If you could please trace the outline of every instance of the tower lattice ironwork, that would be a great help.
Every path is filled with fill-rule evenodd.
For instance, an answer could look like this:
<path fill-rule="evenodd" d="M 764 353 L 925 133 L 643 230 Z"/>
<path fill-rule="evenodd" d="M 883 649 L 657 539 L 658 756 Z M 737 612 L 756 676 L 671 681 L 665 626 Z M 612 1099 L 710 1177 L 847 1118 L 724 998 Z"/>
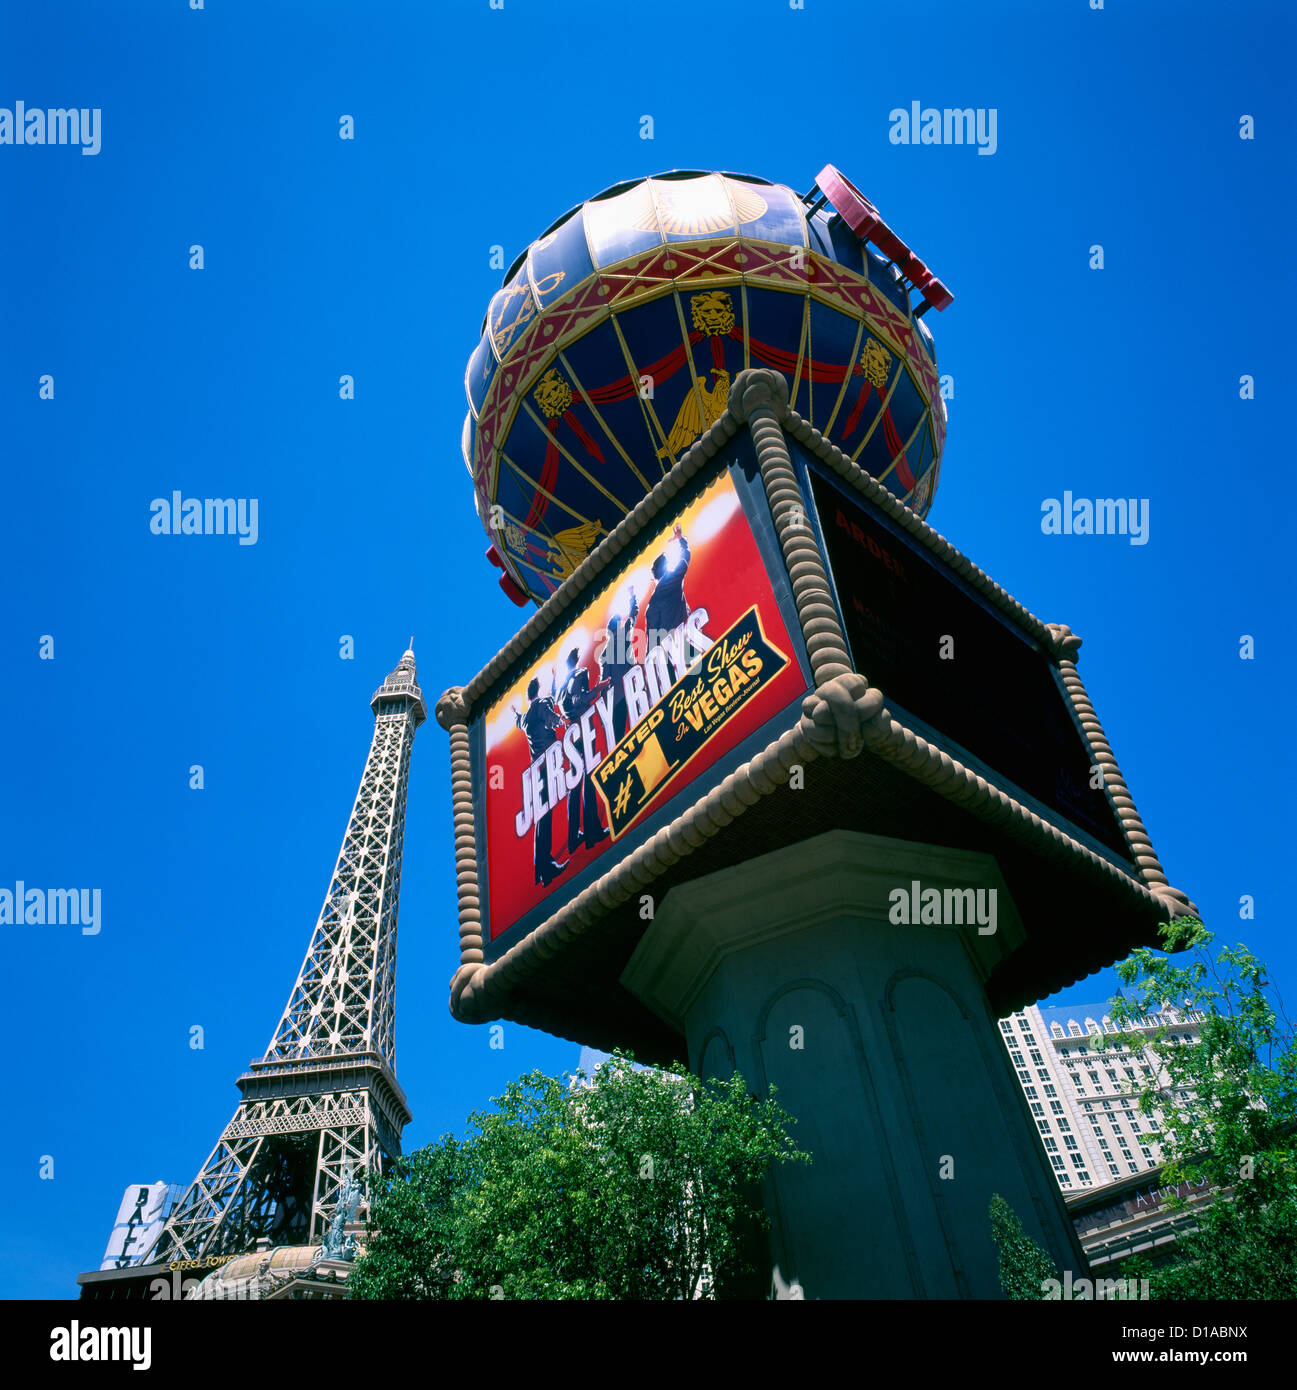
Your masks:
<path fill-rule="evenodd" d="M 171 1214 L 147 1261 L 192 1260 L 251 1251 L 263 1237 L 280 1246 L 322 1241 L 347 1174 L 377 1173 L 400 1154 L 401 1132 L 411 1117 L 395 1075 L 394 1004 L 398 904 L 409 767 L 414 735 L 427 716 L 411 647 L 370 700 L 376 721 L 372 743 L 333 875 L 308 949 L 283 1014 L 263 1058 L 236 1080 L 243 1098 L 206 1162 Z"/>

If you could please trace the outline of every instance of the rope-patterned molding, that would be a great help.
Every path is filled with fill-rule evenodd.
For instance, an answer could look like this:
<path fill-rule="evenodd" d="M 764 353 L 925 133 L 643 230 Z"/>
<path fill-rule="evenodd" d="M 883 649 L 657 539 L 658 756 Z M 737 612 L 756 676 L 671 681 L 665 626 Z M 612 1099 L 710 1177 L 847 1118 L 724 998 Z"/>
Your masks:
<path fill-rule="evenodd" d="M 1198 911 L 1187 895 L 1169 884 L 1121 771 L 1076 669 L 1076 657 L 1082 642 L 1065 624 L 1045 624 L 900 501 L 890 491 L 841 452 L 794 411 L 781 406 L 777 392 L 772 406 L 784 429 L 915 538 L 998 609 L 1043 646 L 1054 661 L 1087 740 L 1094 762 L 1100 767 L 1124 835 L 1144 884 L 1160 899 L 1171 917 Z"/>
<path fill-rule="evenodd" d="M 1149 907 L 1168 909 L 1169 901 L 1019 802 L 1015 798 L 896 721 L 885 707 L 882 693 L 857 673 L 849 672 L 808 693 L 798 722 L 625 859 L 593 883 L 488 967 L 480 959 L 480 934 L 462 937 L 475 942 L 473 958 L 466 951 L 451 983 L 450 1011 L 463 1022 L 485 1022 L 502 1016 L 512 991 L 566 947 L 574 943 L 618 906 L 626 902 L 761 800 L 787 783 L 794 767 L 822 757 L 854 758 L 866 748 L 965 809 L 1051 857 L 1079 859 Z M 472 820 L 456 825 L 458 864 L 461 834 L 472 847 Z M 475 866 L 471 902 L 477 905 Z M 550 1016 L 543 1008 L 531 1014 L 537 1019 Z"/>
<path fill-rule="evenodd" d="M 768 432 L 770 424 L 788 433 L 930 551 L 1046 649 L 1056 661 L 1065 655 L 1055 640 L 1053 626 L 1041 621 L 879 482 L 839 450 L 789 406 L 786 378 L 771 369 L 747 369 L 736 376 L 725 411 L 679 462 L 611 531 L 483 669 L 462 690 L 462 698 L 469 713 L 482 694 L 535 642 L 584 599 L 605 570 L 647 529 L 661 511 L 747 423 L 751 423 L 760 461 L 763 438 L 770 464 L 761 468 L 771 505 L 802 505 L 800 497 L 787 493 L 788 479 L 779 475 L 775 486 L 771 480 L 781 462 L 792 471 L 785 443 Z M 781 528 L 781 542 L 791 569 L 799 555 L 811 560 L 807 535 L 790 547 Z M 822 564 L 817 548 L 812 561 Z"/>
<path fill-rule="evenodd" d="M 781 420 L 784 429 L 884 513 L 1040 644 L 1056 659 L 1059 655 L 1049 626 L 1040 620 L 876 479 L 849 458 L 811 426 L 795 411 L 787 409 Z"/>
<path fill-rule="evenodd" d="M 737 391 L 730 396 L 735 413 L 746 419 L 753 438 L 759 468 L 786 565 L 814 679 L 817 686 L 852 671 L 851 659 L 839 620 L 826 567 L 812 528 L 805 523 L 805 505 L 780 421 L 788 415 L 788 384 L 781 374 L 765 369 L 742 373 Z"/>
<path fill-rule="evenodd" d="M 461 963 L 451 982 L 450 1011 L 465 1023 L 501 1017 L 516 986 L 761 800 L 787 783 L 794 767 L 821 757 L 852 758 L 868 751 L 1044 856 L 1081 862 L 1142 902 L 1171 916 L 1197 910 L 1183 893 L 1169 886 L 1074 664 L 1080 642 L 1065 625 L 1043 623 L 789 407 L 787 381 L 777 372 L 758 368 L 737 374 L 723 415 L 619 524 L 467 686 L 446 691 L 435 708 L 438 721 L 450 734 Z M 798 722 L 488 966 L 485 961 L 467 728 L 476 700 L 589 594 L 602 575 L 745 424 L 750 430 L 816 685 L 804 700 Z M 785 432 L 862 494 L 1027 634 L 1054 659 L 1096 762 L 1100 766 L 1138 870 L 1138 878 L 1092 850 L 893 718 L 880 691 L 852 667 L 823 555 L 809 527 Z M 509 1015 L 555 1032 L 562 1018 L 542 1002 L 513 1004 Z"/>
<path fill-rule="evenodd" d="M 1050 632 L 1063 655 L 1058 663 L 1061 677 L 1118 816 L 1127 842 L 1144 880 L 1152 892 L 1165 902 L 1171 917 L 1189 914 L 1198 915 L 1198 910 L 1184 892 L 1170 885 L 1139 814 L 1106 735 L 1077 671 L 1075 657 L 1083 641 L 1064 624 L 1052 624 Z"/>

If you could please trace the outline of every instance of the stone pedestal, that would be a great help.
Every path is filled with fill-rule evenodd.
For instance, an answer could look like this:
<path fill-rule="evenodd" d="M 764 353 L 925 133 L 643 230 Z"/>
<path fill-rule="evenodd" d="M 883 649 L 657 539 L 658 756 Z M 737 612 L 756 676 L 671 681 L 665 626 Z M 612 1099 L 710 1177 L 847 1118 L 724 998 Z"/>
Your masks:
<path fill-rule="evenodd" d="M 779 1102 L 798 1119 L 794 1137 L 814 1158 L 813 1165 L 780 1166 L 765 1180 L 773 1292 L 808 1298 L 1001 1298 L 987 1206 L 998 1192 L 1060 1267 L 1079 1277 L 1087 1268 L 983 992 L 991 968 L 1021 945 L 1024 931 L 994 860 L 987 855 L 837 830 L 676 887 L 669 892 L 621 978 L 628 989 L 686 1036 L 691 1068 L 703 1076 L 741 1073 L 756 1094 L 776 1085 Z M 973 920 L 968 889 L 987 915 L 994 903 L 994 931 Z"/>

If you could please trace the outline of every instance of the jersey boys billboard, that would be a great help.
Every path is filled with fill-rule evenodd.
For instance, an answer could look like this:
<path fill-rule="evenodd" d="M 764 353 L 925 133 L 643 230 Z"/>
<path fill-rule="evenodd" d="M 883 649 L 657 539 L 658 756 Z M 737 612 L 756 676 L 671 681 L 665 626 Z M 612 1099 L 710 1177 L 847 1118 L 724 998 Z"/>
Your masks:
<path fill-rule="evenodd" d="M 788 603 L 786 578 L 772 536 L 763 548 L 744 512 L 740 489 L 764 509 L 762 490 L 723 473 L 648 540 L 633 558 L 490 704 L 473 740 L 477 766 L 479 845 L 485 843 L 488 936 L 492 944 L 521 923 L 533 926 L 643 839 L 666 807 L 677 813 L 707 789 L 692 784 L 795 705 L 809 687 L 808 673 Z M 760 740 L 761 746 L 794 720 L 794 714 Z M 605 855 L 595 874 L 585 873 Z"/>

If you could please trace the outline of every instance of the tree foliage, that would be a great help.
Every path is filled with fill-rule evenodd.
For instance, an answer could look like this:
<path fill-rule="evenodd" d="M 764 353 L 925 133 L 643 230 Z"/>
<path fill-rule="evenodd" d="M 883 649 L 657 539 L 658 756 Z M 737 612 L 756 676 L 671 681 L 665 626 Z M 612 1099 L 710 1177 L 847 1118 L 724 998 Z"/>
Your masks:
<path fill-rule="evenodd" d="M 727 1280 L 752 1272 L 744 1235 L 764 1222 L 754 1186 L 771 1164 L 807 1160 L 786 1130 L 793 1121 L 773 1099 L 755 1100 L 737 1074 L 729 1082 L 703 1081 L 685 1072 L 636 1068 L 628 1057 L 616 1055 L 588 1078 L 577 1072 L 577 1085 L 535 1071 L 509 1084 L 493 1110 L 474 1112 L 464 1143 L 447 1136 L 400 1161 L 372 1202 L 367 1248 L 348 1281 L 352 1298 L 665 1299 L 715 1297 Z"/>
<path fill-rule="evenodd" d="M 997 1248 L 1000 1286 L 1008 1299 L 1023 1301 L 1039 1301 L 1044 1297 L 1043 1286 L 1047 1280 L 1060 1278 L 1057 1267 L 1047 1252 L 1026 1234 L 1016 1213 L 999 1194 L 993 1194 L 989 1208 L 992 1236 Z"/>
<path fill-rule="evenodd" d="M 1210 953 L 1213 936 L 1197 918 L 1179 918 L 1162 928 L 1165 950 L 1193 952 L 1185 965 L 1145 947 L 1118 966 L 1118 975 L 1131 992 L 1112 1001 L 1110 1016 L 1119 1026 L 1160 1015 L 1163 1023 L 1150 1037 L 1164 1075 L 1147 1079 L 1138 1092 L 1140 1111 L 1156 1125 L 1149 1137 L 1163 1145 L 1165 1184 L 1207 1181 L 1214 1198 L 1198 1211 L 1199 1232 L 1178 1239 L 1173 1263 L 1153 1268 L 1143 1257 L 1125 1262 L 1123 1275 L 1148 1279 L 1154 1299 L 1269 1299 L 1297 1297 L 1297 1177 L 1291 1144 L 1297 1120 L 1297 1054 L 1291 1025 L 1266 978 L 1265 966 L 1242 944 Z M 1203 1012 L 1198 1043 L 1184 1042 L 1167 1010 Z M 1090 1046 L 1098 1051 L 1121 1041 L 1121 1034 L 1092 1036 Z M 1183 1197 L 1171 1196 L 1166 1203 L 1173 1210 L 1186 1206 Z"/>
<path fill-rule="evenodd" d="M 433 1299 L 450 1297 L 455 1271 L 449 1255 L 454 1249 L 460 1219 L 455 1204 L 462 1187 L 469 1181 L 474 1158 L 472 1148 L 448 1136 L 397 1161 L 384 1185 L 372 1200 L 364 1254 L 356 1261 L 348 1280 L 349 1296 L 354 1299 Z"/>

